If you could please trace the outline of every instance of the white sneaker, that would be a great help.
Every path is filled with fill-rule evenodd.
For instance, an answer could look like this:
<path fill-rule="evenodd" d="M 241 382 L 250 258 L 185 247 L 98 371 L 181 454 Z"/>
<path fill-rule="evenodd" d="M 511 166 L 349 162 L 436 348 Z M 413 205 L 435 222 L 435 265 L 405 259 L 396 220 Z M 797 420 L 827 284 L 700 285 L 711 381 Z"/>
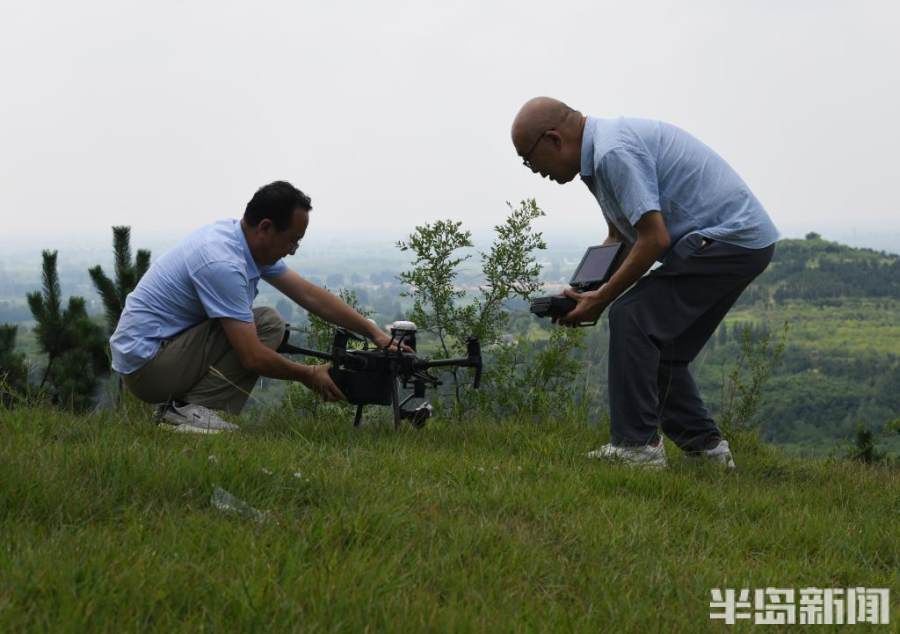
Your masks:
<path fill-rule="evenodd" d="M 158 407 L 156 415 L 165 428 L 175 432 L 186 433 L 214 434 L 224 431 L 238 431 L 239 427 L 222 419 L 212 410 L 204 406 L 187 403 L 178 405 L 171 401 Z"/>
<path fill-rule="evenodd" d="M 667 464 L 664 446 L 661 438 L 656 445 L 651 445 L 631 447 L 617 446 L 610 444 L 603 445 L 600 449 L 594 450 L 587 454 L 587 458 L 621 462 L 634 466 L 639 466 L 651 468 L 665 468 Z"/>
<path fill-rule="evenodd" d="M 686 454 L 692 457 L 699 458 L 704 458 L 721 464 L 727 468 L 732 469 L 736 468 L 736 466 L 727 440 L 721 439 L 717 445 L 710 449 L 699 452 Z"/>

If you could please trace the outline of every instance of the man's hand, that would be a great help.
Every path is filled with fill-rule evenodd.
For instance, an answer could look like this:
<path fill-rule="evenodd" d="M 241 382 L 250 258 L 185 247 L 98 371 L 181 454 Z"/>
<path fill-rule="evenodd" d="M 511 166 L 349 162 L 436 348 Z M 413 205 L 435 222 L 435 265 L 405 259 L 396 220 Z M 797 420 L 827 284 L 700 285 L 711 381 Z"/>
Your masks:
<path fill-rule="evenodd" d="M 576 301 L 577 305 L 568 313 L 557 320 L 560 325 L 574 327 L 580 324 L 594 322 L 599 318 L 610 302 L 604 298 L 605 296 L 602 292 L 603 286 L 599 289 L 582 293 L 578 293 L 570 287 L 564 290 L 564 295 Z"/>
<path fill-rule="evenodd" d="M 637 238 L 618 269 L 610 278 L 608 282 L 596 290 L 579 294 L 570 288 L 563 292 L 566 296 L 578 302 L 574 309 L 557 321 L 562 325 L 571 326 L 595 321 L 610 304 L 633 284 L 637 282 L 666 251 L 670 244 L 670 238 L 662 214 L 658 211 L 649 211 L 644 213 L 636 224 Z M 614 228 L 610 224 L 610 238 L 622 237 Z"/>
<path fill-rule="evenodd" d="M 306 387 L 320 396 L 327 402 L 342 400 L 347 399 L 334 382 L 328 372 L 331 363 L 319 365 L 307 366 L 309 370 L 307 377 L 301 380 Z"/>
<path fill-rule="evenodd" d="M 397 344 L 396 337 L 391 344 L 391 336 L 377 328 L 371 335 L 371 338 L 377 347 L 382 348 L 387 348 L 390 344 L 390 350 L 397 350 Z M 400 348 L 402 352 L 415 352 L 405 342 Z"/>

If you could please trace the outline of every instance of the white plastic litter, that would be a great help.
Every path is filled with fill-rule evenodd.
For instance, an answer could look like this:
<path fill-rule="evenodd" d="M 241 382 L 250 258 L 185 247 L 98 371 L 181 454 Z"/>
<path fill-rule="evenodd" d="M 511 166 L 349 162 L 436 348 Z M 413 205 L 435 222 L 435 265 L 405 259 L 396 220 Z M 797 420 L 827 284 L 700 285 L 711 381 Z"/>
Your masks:
<path fill-rule="evenodd" d="M 222 512 L 235 515 L 261 523 L 267 521 L 269 517 L 267 513 L 257 509 L 218 486 L 215 486 L 210 501 L 213 507 Z"/>

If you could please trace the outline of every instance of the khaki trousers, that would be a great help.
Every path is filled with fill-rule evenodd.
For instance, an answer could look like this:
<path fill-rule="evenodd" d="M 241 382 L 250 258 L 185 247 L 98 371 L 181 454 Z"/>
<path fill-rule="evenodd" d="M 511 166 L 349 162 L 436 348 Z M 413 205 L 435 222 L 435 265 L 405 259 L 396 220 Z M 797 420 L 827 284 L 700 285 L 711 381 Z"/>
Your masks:
<path fill-rule="evenodd" d="M 238 414 L 244 406 L 258 378 L 257 374 L 247 370 L 241 364 L 236 352 L 230 345 L 218 320 L 207 320 L 181 333 L 172 339 L 163 342 L 155 357 L 136 371 L 123 377 L 125 385 L 138 398 L 149 403 L 161 403 L 173 399 Z M 259 340 L 270 349 L 277 350 L 283 339 L 286 324 L 277 311 L 268 307 L 260 307 L 252 310 Z"/>

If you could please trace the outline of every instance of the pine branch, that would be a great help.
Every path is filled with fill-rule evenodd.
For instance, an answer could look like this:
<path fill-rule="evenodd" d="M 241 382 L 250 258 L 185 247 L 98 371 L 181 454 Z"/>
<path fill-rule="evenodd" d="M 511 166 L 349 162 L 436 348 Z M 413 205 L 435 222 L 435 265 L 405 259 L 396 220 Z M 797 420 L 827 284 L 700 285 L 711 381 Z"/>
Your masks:
<path fill-rule="evenodd" d="M 139 280 L 150 266 L 150 250 L 139 250 L 133 263 L 130 241 L 130 226 L 113 226 L 114 271 L 115 275 L 114 279 L 110 279 L 103 271 L 100 265 L 90 268 L 89 273 L 94 285 L 103 302 L 108 326 L 111 333 L 116 329 L 125 305 L 127 295 L 134 290 Z"/>
<path fill-rule="evenodd" d="M 130 226 L 112 226 L 113 235 L 114 263 L 117 286 L 120 296 L 124 296 L 131 290 L 127 288 L 127 280 L 132 269 L 132 259 L 130 243 Z"/>
<path fill-rule="evenodd" d="M 39 324 L 46 320 L 46 311 L 43 299 L 43 295 L 39 292 L 27 293 L 26 297 L 29 308 L 35 321 Z"/>
<path fill-rule="evenodd" d="M 115 285 L 104 273 L 101 266 L 97 265 L 88 271 L 94 285 L 104 305 L 108 327 L 111 334 L 115 330 L 124 307 L 120 296 Z"/>
<path fill-rule="evenodd" d="M 134 267 L 134 283 L 137 284 L 149 268 L 151 259 L 151 251 L 142 249 L 137 251 Z"/>
<path fill-rule="evenodd" d="M 47 310 L 50 315 L 59 315 L 61 290 L 57 270 L 57 251 L 43 250 L 42 255 L 43 260 L 42 267 L 42 275 L 44 300 Z"/>

